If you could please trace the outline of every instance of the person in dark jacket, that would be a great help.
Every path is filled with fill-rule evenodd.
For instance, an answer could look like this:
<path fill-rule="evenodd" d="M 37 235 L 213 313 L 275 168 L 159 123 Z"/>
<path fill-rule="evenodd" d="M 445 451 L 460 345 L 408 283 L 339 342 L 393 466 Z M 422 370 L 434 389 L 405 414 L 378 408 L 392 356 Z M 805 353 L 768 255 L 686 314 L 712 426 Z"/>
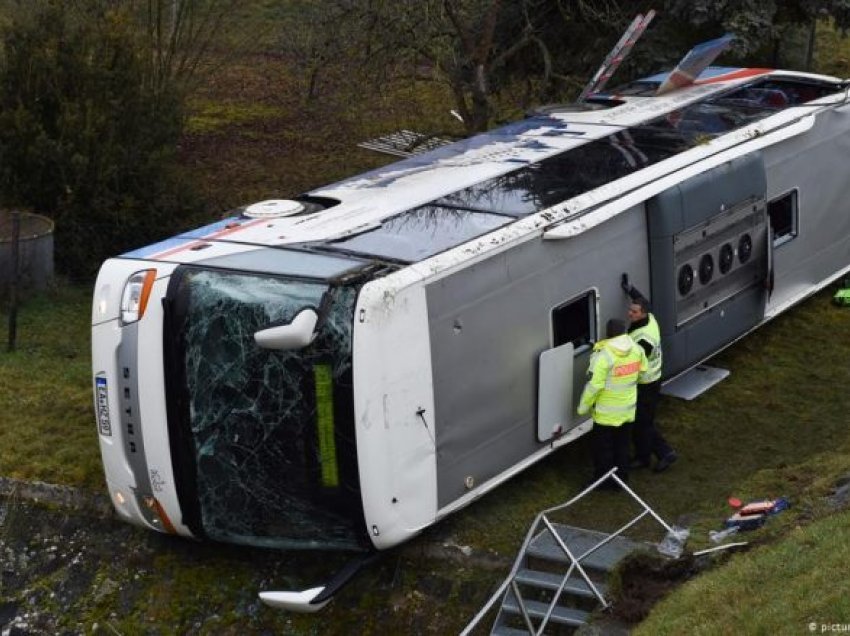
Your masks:
<path fill-rule="evenodd" d="M 653 454 L 656 459 L 654 472 L 661 472 L 669 468 L 678 458 L 677 454 L 665 439 L 655 425 L 655 413 L 660 395 L 663 358 L 660 331 L 657 321 L 651 312 L 649 302 L 637 289 L 630 285 L 624 275 L 622 286 L 631 299 L 628 311 L 629 325 L 628 334 L 645 352 L 648 363 L 648 371 L 642 377 L 638 387 L 636 415 L 632 431 L 635 453 L 631 468 L 649 468 Z"/>

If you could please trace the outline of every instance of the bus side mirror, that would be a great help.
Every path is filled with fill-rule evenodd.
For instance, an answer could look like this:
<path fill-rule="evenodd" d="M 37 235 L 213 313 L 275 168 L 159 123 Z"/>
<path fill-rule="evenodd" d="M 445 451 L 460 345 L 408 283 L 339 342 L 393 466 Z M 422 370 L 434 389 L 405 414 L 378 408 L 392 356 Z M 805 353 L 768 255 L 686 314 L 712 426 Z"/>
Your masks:
<path fill-rule="evenodd" d="M 256 344 L 265 349 L 288 351 L 303 348 L 312 342 L 315 337 L 315 329 L 319 315 L 312 309 L 306 308 L 298 313 L 289 324 L 270 327 L 253 333 Z"/>

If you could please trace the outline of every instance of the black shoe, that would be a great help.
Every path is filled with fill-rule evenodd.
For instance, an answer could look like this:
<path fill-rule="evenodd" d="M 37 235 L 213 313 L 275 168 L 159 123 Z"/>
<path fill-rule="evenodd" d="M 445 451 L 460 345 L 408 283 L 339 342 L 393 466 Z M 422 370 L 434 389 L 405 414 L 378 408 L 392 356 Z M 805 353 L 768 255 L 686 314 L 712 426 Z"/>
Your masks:
<path fill-rule="evenodd" d="M 672 451 L 664 457 L 658 461 L 653 469 L 654 472 L 659 473 L 664 471 L 668 469 L 671 465 L 677 461 L 678 457 L 677 453 L 674 451 Z"/>
<path fill-rule="evenodd" d="M 647 459 L 634 458 L 636 459 L 632 459 L 628 467 L 633 470 L 645 469 L 650 467 L 650 461 Z"/>

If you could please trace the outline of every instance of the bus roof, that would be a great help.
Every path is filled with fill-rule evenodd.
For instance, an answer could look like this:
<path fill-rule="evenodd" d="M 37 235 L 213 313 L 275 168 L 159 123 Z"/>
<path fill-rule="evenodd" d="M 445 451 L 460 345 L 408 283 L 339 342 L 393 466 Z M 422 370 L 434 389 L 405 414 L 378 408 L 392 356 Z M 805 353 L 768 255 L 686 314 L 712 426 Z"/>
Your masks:
<path fill-rule="evenodd" d="M 759 68 L 708 67 L 693 85 L 658 97 L 652 94 L 667 74 L 654 75 L 607 94 L 594 96 L 595 107 L 580 111 L 571 106 L 547 108 L 522 120 L 308 192 L 301 197 L 307 207 L 306 213 L 278 218 L 251 218 L 235 216 L 122 256 L 178 262 L 199 261 L 208 255 L 196 250 L 199 242 L 231 242 L 229 251 L 256 246 L 324 248 L 400 263 L 415 262 L 481 234 L 646 168 L 702 142 L 783 110 L 839 90 L 837 78 Z M 760 86 L 743 95 L 735 88 Z M 442 235 L 423 246 L 423 237 Z M 798 89 L 811 85 L 810 94 Z M 434 232 L 441 224 L 450 229 Z"/>

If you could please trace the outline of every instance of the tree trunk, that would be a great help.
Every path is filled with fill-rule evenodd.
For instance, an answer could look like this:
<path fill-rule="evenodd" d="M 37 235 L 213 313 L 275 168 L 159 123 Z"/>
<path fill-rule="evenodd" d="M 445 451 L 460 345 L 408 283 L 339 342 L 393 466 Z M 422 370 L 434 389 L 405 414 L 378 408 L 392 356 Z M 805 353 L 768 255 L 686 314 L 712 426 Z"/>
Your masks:
<path fill-rule="evenodd" d="M 471 87 L 472 99 L 472 120 L 470 124 L 474 132 L 483 132 L 487 130 L 492 113 L 492 108 L 488 93 L 486 77 L 486 72 L 483 65 L 478 65 L 475 70 L 475 79 Z"/>
<path fill-rule="evenodd" d="M 816 35 L 817 19 L 813 17 L 810 25 L 807 44 L 804 70 L 810 72 L 812 71 L 813 59 L 816 41 Z"/>

